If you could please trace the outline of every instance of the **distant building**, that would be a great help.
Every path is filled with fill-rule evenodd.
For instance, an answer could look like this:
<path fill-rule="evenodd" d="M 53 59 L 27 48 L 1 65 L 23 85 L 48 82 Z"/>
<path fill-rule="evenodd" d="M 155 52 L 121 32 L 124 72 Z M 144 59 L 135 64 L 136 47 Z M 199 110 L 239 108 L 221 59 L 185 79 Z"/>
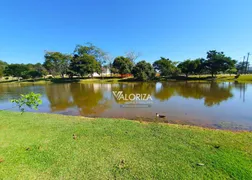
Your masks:
<path fill-rule="evenodd" d="M 110 72 L 109 68 L 104 68 L 103 66 L 102 71 L 102 73 L 101 74 L 95 73 L 93 73 L 93 77 L 97 77 L 106 76 L 110 76 L 111 74 L 111 70 Z"/>

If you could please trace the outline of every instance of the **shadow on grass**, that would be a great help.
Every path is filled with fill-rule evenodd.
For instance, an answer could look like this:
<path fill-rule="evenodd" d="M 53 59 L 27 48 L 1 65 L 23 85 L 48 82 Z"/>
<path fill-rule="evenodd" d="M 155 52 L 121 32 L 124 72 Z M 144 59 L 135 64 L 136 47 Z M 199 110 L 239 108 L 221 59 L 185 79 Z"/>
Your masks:
<path fill-rule="evenodd" d="M 49 80 L 53 83 L 71 83 L 78 82 L 81 80 L 78 78 L 79 79 L 75 78 L 53 78 L 55 79 L 51 79 Z"/>
<path fill-rule="evenodd" d="M 4 81 L 0 81 L 0 83 L 6 83 L 17 82 L 17 80 L 8 80 Z"/>
<path fill-rule="evenodd" d="M 178 76 L 173 76 L 175 77 L 171 77 L 167 79 L 179 80 L 177 81 L 182 80 L 184 81 L 185 80 L 214 80 L 217 78 L 209 76 L 205 77 L 192 77 Z"/>

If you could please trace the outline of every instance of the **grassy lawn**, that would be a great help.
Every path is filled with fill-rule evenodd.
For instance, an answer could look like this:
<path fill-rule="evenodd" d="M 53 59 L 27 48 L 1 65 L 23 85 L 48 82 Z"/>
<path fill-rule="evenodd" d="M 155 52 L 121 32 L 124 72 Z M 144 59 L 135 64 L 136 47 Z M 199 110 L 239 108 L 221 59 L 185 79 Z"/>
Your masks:
<path fill-rule="evenodd" d="M 252 82 L 252 75 L 250 74 L 248 75 L 242 75 L 238 78 L 238 82 L 239 81 Z"/>
<path fill-rule="evenodd" d="M 125 120 L 111 119 L 88 119 L 80 117 L 76 117 L 44 114 L 24 113 L 23 116 L 19 113 L 0 111 L 0 179 L 252 179 L 252 132 L 236 132 L 217 130 L 212 130 L 195 127 L 176 125 L 167 125 L 155 123 L 148 124 Z M 76 139 L 73 138 L 73 134 L 76 134 Z"/>
<path fill-rule="evenodd" d="M 234 82 L 232 81 L 244 82 L 251 83 L 252 81 L 252 74 L 249 74 L 245 75 L 240 75 L 239 78 L 235 79 L 235 75 L 217 75 L 216 79 L 214 80 L 219 81 L 230 81 Z M 198 75 L 191 75 L 193 76 L 189 76 L 189 81 L 191 77 L 192 78 L 198 78 L 200 81 L 201 79 L 204 80 L 204 78 L 209 77 L 211 76 L 209 75 L 204 75 L 200 76 L 200 79 Z"/>

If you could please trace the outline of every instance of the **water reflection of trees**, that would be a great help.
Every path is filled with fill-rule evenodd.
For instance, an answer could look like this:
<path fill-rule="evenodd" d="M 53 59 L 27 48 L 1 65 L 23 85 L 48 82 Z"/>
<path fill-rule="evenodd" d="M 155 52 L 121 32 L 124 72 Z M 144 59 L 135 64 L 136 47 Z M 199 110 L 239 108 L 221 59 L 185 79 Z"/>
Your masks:
<path fill-rule="evenodd" d="M 129 96 L 131 94 L 144 94 L 148 95 L 148 94 L 152 95 L 155 90 L 156 86 L 156 83 L 148 83 L 142 82 L 144 83 L 120 83 L 114 86 L 112 86 L 112 91 L 123 91 L 123 94 Z M 124 104 L 128 102 L 130 102 L 130 100 L 124 99 L 118 99 L 114 96 L 113 96 L 115 101 L 119 104 Z"/>
<path fill-rule="evenodd" d="M 155 98 L 161 101 L 165 101 L 174 96 L 180 96 L 186 98 L 203 99 L 206 106 L 212 106 L 217 105 L 233 96 L 232 91 L 231 93 L 232 88 L 240 90 L 241 97 L 245 100 L 245 93 L 248 85 L 239 83 L 192 82 L 163 82 L 161 83 L 129 83 L 107 84 L 81 84 L 77 83 L 67 84 L 57 84 L 42 86 L 32 86 L 10 85 L 0 85 L 0 102 L 5 102 L 10 99 L 19 97 L 20 95 L 33 91 L 37 93 L 45 94 L 50 103 L 51 112 L 65 111 L 69 108 L 73 108 L 78 107 L 79 113 L 82 115 L 97 115 L 103 112 L 110 107 L 113 99 L 118 103 L 122 104 L 128 101 L 118 100 L 112 95 L 112 91 L 123 91 L 124 94 L 138 93 L 143 94 L 151 94 Z"/>
<path fill-rule="evenodd" d="M 215 105 L 220 104 L 220 102 L 224 101 L 234 96 L 231 92 L 232 86 L 232 85 L 223 83 L 225 84 L 220 84 L 213 82 L 209 83 L 183 82 L 168 82 L 170 83 L 164 82 L 166 83 L 162 83 L 162 85 L 160 89 L 155 93 L 155 98 L 157 98 L 162 101 L 170 98 L 175 95 L 177 95 L 181 96 L 185 98 L 204 99 L 205 101 L 205 105 L 207 106 L 211 106 Z"/>
<path fill-rule="evenodd" d="M 99 114 L 106 110 L 110 105 L 110 103 L 107 98 L 104 98 L 101 86 L 100 84 L 81 84 L 74 83 L 70 84 L 60 84 L 48 86 L 46 88 L 46 92 L 48 99 L 50 103 L 51 110 L 52 112 L 61 111 L 67 110 L 68 108 L 75 107 L 77 106 L 80 114 L 88 116 L 89 115 Z"/>
<path fill-rule="evenodd" d="M 99 114 L 103 112 L 108 108 L 109 108 L 110 104 L 109 100 L 106 98 L 104 98 L 102 88 L 102 84 L 72 84 L 71 86 L 71 90 L 72 96 L 74 103 L 79 109 L 80 114 L 83 115 L 95 115 Z"/>
<path fill-rule="evenodd" d="M 200 99 L 204 99 L 205 106 L 212 106 L 220 104 L 223 101 L 227 100 L 234 96 L 231 92 L 232 84 L 211 82 L 162 82 L 160 87 L 157 88 L 157 85 L 154 83 L 139 83 L 119 84 L 113 87 L 111 91 L 123 91 L 123 94 L 136 94 L 140 93 L 145 94 L 150 94 L 161 101 L 167 100 L 174 96 L 180 96 L 186 98 Z M 128 103 L 130 100 L 119 100 L 114 97 L 115 101 L 120 104 Z"/>
<path fill-rule="evenodd" d="M 203 96 L 204 94 L 205 101 L 205 105 L 208 106 L 218 105 L 223 101 L 229 100 L 228 99 L 233 97 L 233 94 L 231 92 L 232 86 L 230 85 L 223 84 L 211 83 L 210 88 L 207 90 L 202 92 Z"/>
<path fill-rule="evenodd" d="M 160 100 L 163 101 L 170 99 L 171 97 L 175 95 L 176 91 L 176 86 L 173 85 L 169 83 L 161 83 L 161 86 L 159 90 L 155 90 L 154 96 L 155 98 Z"/>
<path fill-rule="evenodd" d="M 74 106 L 74 103 L 71 96 L 72 96 L 70 89 L 71 84 L 58 84 L 54 85 L 50 85 L 46 86 L 46 91 L 47 97 L 50 103 L 50 107 L 52 112 L 63 111 L 69 108 Z"/>

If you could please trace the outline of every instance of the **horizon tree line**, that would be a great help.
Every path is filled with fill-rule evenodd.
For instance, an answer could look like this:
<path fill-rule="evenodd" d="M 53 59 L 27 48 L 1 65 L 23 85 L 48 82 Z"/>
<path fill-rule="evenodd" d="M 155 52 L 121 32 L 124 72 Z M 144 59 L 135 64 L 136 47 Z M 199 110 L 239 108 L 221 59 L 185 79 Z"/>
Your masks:
<path fill-rule="evenodd" d="M 107 53 L 101 49 L 95 46 L 91 43 L 87 43 L 86 45 L 77 45 L 72 54 L 67 54 L 59 52 L 45 51 L 44 59 L 45 59 L 44 63 L 28 64 L 9 64 L 3 61 L 0 61 L 0 77 L 9 76 L 26 79 L 31 78 L 38 78 L 43 77 L 49 74 L 54 77 L 60 75 L 63 79 L 66 75 L 70 78 L 77 77 L 91 76 L 95 73 L 102 75 L 103 70 L 107 68 L 110 70 L 111 74 L 133 74 L 135 79 L 144 81 L 154 79 L 157 73 L 162 77 L 166 77 L 177 76 L 183 74 L 187 77 L 190 75 L 196 75 L 209 74 L 213 77 L 219 73 L 240 74 L 244 73 L 244 67 L 249 67 L 249 62 L 239 62 L 224 54 L 224 52 L 219 52 L 215 50 L 211 50 L 207 52 L 206 58 L 188 59 L 182 62 L 173 61 L 168 58 L 161 57 L 160 59 L 151 64 L 143 60 L 135 64 L 135 60 L 141 55 L 133 51 L 127 52 L 124 56 L 120 56 L 113 58 Z"/>

